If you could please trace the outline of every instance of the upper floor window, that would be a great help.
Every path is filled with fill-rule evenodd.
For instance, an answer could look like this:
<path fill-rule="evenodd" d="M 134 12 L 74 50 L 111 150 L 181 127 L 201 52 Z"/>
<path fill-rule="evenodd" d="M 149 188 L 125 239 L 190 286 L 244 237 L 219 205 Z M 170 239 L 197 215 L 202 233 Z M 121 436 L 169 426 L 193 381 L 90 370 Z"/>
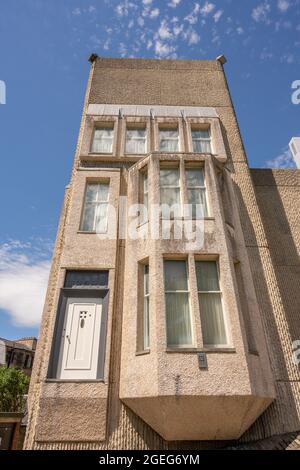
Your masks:
<path fill-rule="evenodd" d="M 104 233 L 107 231 L 107 220 L 109 189 L 109 183 L 87 183 L 84 205 L 81 228 L 82 231 Z"/>
<path fill-rule="evenodd" d="M 180 175 L 179 168 L 160 168 L 160 200 L 162 207 L 162 216 L 170 217 L 170 210 L 173 206 L 172 212 L 174 217 L 174 215 L 180 216 L 180 198 Z"/>
<path fill-rule="evenodd" d="M 193 345 L 189 298 L 189 293 L 186 260 L 164 260 L 164 267 L 165 300 L 166 308 L 167 338 L 167 343 L 169 347 L 188 347 Z"/>
<path fill-rule="evenodd" d="M 113 137 L 114 131 L 112 126 L 110 127 L 102 127 L 96 128 L 94 132 L 94 136 L 92 146 L 92 153 L 112 153 L 113 149 Z"/>
<path fill-rule="evenodd" d="M 192 136 L 193 152 L 198 153 L 211 153 L 211 141 L 210 130 L 206 129 L 192 128 Z"/>
<path fill-rule="evenodd" d="M 218 347 L 227 345 L 227 338 L 222 303 L 222 297 L 219 283 L 219 279 L 217 263 L 214 261 L 196 261 L 196 271 L 198 291 L 200 313 L 202 329 L 203 342 L 204 346 L 208 346 Z"/>
<path fill-rule="evenodd" d="M 193 218 L 200 218 L 207 217 L 208 213 L 206 195 L 206 191 L 204 177 L 204 172 L 202 168 L 186 168 L 185 173 L 186 177 L 187 195 L 189 207 L 189 215 Z"/>
<path fill-rule="evenodd" d="M 127 128 L 126 131 L 126 146 L 125 150 L 127 154 L 145 154 L 146 152 L 146 129 L 144 128 Z"/>
<path fill-rule="evenodd" d="M 161 152 L 178 152 L 179 150 L 179 135 L 178 128 L 159 128 L 159 148 Z"/>

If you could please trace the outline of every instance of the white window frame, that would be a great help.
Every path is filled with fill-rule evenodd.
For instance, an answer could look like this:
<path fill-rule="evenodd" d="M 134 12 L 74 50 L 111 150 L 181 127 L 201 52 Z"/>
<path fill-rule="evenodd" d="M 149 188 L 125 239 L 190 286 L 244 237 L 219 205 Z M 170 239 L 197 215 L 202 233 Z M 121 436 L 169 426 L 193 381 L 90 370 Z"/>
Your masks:
<path fill-rule="evenodd" d="M 104 125 L 106 124 L 102 125 L 99 125 L 95 126 L 93 134 L 93 137 L 91 149 L 91 153 L 98 154 L 107 154 L 111 155 L 113 153 L 114 143 L 114 139 L 115 129 L 114 124 L 108 125 Z M 108 130 L 112 131 L 112 135 L 111 139 L 105 138 L 103 139 L 106 140 L 111 140 L 111 144 L 110 151 L 108 152 L 103 151 L 100 152 L 95 150 L 95 141 L 98 140 L 101 142 L 101 140 L 99 139 L 95 139 L 97 130 L 98 131 L 102 131 L 100 130 Z"/>
<path fill-rule="evenodd" d="M 137 155 L 141 154 L 143 155 L 147 153 L 147 130 L 146 126 L 139 126 L 129 125 L 131 126 L 126 126 L 125 143 L 125 154 L 132 155 Z M 143 130 L 144 132 L 144 137 L 139 137 L 139 136 L 131 140 L 140 141 L 144 141 L 144 152 L 129 152 L 127 149 L 127 132 L 130 131 L 135 131 L 138 130 Z"/>
<path fill-rule="evenodd" d="M 189 269 L 189 261 L 186 259 L 175 259 L 163 258 L 163 272 L 165 277 L 164 263 L 169 261 L 180 262 L 185 262 L 186 272 L 187 286 L 187 290 L 178 290 L 172 291 L 164 289 L 165 303 L 166 305 L 166 294 L 171 294 L 184 293 L 188 294 L 189 316 L 190 320 L 191 336 L 191 344 L 176 345 L 168 344 L 167 330 L 168 326 L 166 311 L 168 309 L 165 309 L 165 317 L 166 333 L 166 337 L 167 349 L 192 349 L 195 347 L 194 342 L 194 336 L 193 321 L 192 310 L 190 290 Z"/>
<path fill-rule="evenodd" d="M 197 287 L 198 298 L 198 302 L 200 314 L 200 321 L 201 319 L 201 310 L 200 306 L 199 295 L 219 294 L 221 303 L 223 319 L 226 338 L 226 344 L 203 344 L 204 348 L 211 349 L 217 349 L 228 348 L 230 347 L 229 336 L 229 332 L 227 320 L 227 317 L 225 313 L 223 298 L 223 295 L 220 282 L 220 274 L 219 265 L 218 261 L 214 260 L 200 259 L 196 259 L 195 262 L 196 272 L 195 270 Z M 205 262 L 206 261 L 214 262 L 216 265 L 218 280 L 219 290 L 209 291 L 198 291 L 197 274 L 197 263 Z"/>
<path fill-rule="evenodd" d="M 97 207 L 104 205 L 108 206 L 109 200 L 109 189 L 110 185 L 109 181 L 104 181 L 102 182 L 87 182 L 85 190 L 84 202 L 83 207 L 80 227 L 80 231 L 86 233 L 96 233 L 97 210 Z M 107 200 L 98 200 L 99 194 L 99 187 L 97 191 L 97 196 L 95 201 L 87 201 L 86 197 L 88 186 L 92 186 L 91 185 L 99 186 L 104 185 L 108 186 L 107 196 Z M 94 211 L 93 228 L 92 230 L 84 230 L 83 226 L 85 215 L 86 208 L 89 204 L 95 207 Z M 105 233 L 107 232 L 108 224 L 108 210 L 106 210 L 106 218 L 105 229 L 104 231 L 100 233 Z"/>
<path fill-rule="evenodd" d="M 205 142 L 205 143 L 209 142 L 210 150 L 208 153 L 212 153 L 212 146 L 211 131 L 210 127 L 206 128 L 191 126 L 191 134 L 192 152 L 195 153 L 200 153 L 194 150 L 194 141 L 197 142 Z M 208 131 L 209 135 L 209 137 L 205 138 L 203 137 L 193 138 L 193 133 L 202 130 Z M 208 152 L 200 152 L 202 153 L 206 153 Z"/>

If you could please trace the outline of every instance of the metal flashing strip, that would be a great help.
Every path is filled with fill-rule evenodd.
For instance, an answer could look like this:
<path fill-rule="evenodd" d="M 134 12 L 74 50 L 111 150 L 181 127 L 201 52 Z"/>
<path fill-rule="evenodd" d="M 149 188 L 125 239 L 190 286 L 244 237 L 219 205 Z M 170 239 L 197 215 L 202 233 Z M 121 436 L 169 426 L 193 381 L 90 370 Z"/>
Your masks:
<path fill-rule="evenodd" d="M 210 118 L 219 118 L 215 108 L 211 107 L 171 106 L 139 105 L 127 105 L 105 104 L 89 104 L 87 112 L 88 115 L 105 116 L 120 116 L 120 109 L 123 116 L 146 117 L 182 117 L 184 113 L 185 118 L 189 117 Z"/>

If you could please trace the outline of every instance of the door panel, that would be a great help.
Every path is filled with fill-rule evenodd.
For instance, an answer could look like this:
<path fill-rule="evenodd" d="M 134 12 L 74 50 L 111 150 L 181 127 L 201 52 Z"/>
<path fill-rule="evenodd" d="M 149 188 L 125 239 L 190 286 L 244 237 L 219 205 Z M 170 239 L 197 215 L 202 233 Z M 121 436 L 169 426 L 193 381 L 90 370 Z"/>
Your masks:
<path fill-rule="evenodd" d="M 60 357 L 60 371 L 59 378 L 64 379 L 90 379 L 92 380 L 97 378 L 97 372 L 100 341 L 102 306 L 102 299 L 97 299 L 97 303 L 89 302 L 68 302 L 64 327 L 62 337 Z"/>

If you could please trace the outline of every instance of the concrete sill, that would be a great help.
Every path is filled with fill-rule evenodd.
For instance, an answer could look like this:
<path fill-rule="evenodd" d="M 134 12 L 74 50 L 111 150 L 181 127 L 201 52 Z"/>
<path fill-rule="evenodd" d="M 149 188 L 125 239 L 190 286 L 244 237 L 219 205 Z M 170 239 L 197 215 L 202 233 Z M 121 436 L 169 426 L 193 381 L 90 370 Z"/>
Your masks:
<path fill-rule="evenodd" d="M 101 383 L 105 384 L 105 383 L 104 379 L 87 380 L 73 379 L 74 380 L 66 379 L 47 379 L 46 378 L 45 383 L 75 383 L 73 384 L 81 383 Z"/>
<path fill-rule="evenodd" d="M 136 352 L 135 355 L 137 356 L 141 356 L 150 354 L 150 348 L 149 350 L 141 351 Z"/>
<path fill-rule="evenodd" d="M 210 353 L 236 353 L 236 349 L 234 348 L 179 348 L 175 349 L 171 348 L 167 348 L 166 351 L 168 353 L 197 353 L 201 352 Z"/>

